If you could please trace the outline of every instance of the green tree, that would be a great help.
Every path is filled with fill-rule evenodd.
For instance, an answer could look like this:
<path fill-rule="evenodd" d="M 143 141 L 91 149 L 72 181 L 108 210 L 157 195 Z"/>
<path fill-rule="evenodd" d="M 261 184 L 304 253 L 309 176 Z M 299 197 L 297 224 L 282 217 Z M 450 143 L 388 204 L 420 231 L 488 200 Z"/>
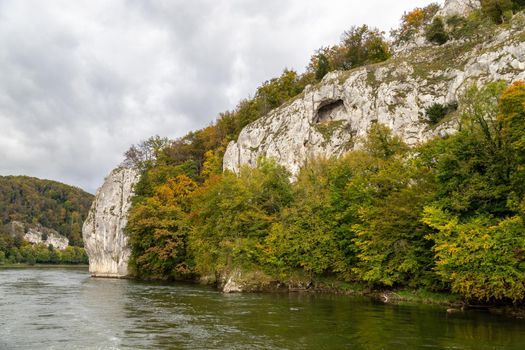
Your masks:
<path fill-rule="evenodd" d="M 439 209 L 430 207 L 425 210 L 424 222 L 437 231 L 427 236 L 435 242 L 436 270 L 443 280 L 451 284 L 452 291 L 460 294 L 469 299 L 488 301 L 493 300 L 510 299 L 514 301 L 522 300 L 525 296 L 525 228 L 522 218 L 517 216 L 496 220 L 484 215 L 477 216 L 462 222 L 457 218 Z"/>
<path fill-rule="evenodd" d="M 379 123 L 373 123 L 370 127 L 363 145 L 363 149 L 372 156 L 381 159 L 387 160 L 396 156 L 399 157 L 403 157 L 408 152 L 409 148 L 400 136 L 392 134 L 391 129 L 384 125 Z"/>
<path fill-rule="evenodd" d="M 358 27 L 353 27 L 343 34 L 342 45 L 345 51 L 345 59 L 343 63 L 343 69 L 351 69 L 366 64 L 381 62 L 391 57 L 391 54 L 388 45 L 384 39 L 384 33 L 376 29 L 371 29 L 365 25 Z"/>
<path fill-rule="evenodd" d="M 358 212 L 360 221 L 353 226 L 356 233 L 355 243 L 360 250 L 358 254 L 359 262 L 354 270 L 360 279 L 374 285 L 408 285 L 412 287 L 423 286 L 432 287 L 435 281 L 431 272 L 433 265 L 433 257 L 431 253 L 431 244 L 424 238 L 429 232 L 428 228 L 419 221 L 424 206 L 430 203 L 434 195 L 432 180 L 425 172 L 414 168 L 411 164 L 397 159 L 381 165 L 381 169 L 366 179 L 368 203 L 363 203 Z M 356 179 L 358 184 L 363 183 L 361 179 Z"/>
<path fill-rule="evenodd" d="M 418 221 L 423 209 L 434 197 L 433 176 L 427 169 L 414 160 L 407 159 L 409 148 L 399 137 L 392 134 L 391 130 L 379 123 L 371 127 L 363 148 L 368 155 L 362 171 L 353 175 L 345 190 L 358 200 L 359 205 L 353 206 L 354 216 L 352 229 L 355 233 L 354 242 L 358 249 L 357 256 L 359 260 L 353 270 L 360 280 L 376 285 L 392 286 L 397 285 L 432 285 L 434 281 L 431 275 L 432 259 L 430 244 L 424 239 L 429 230 Z"/>
<path fill-rule="evenodd" d="M 317 81 L 321 81 L 324 76 L 331 70 L 330 63 L 327 57 L 324 53 L 320 52 L 317 56 L 317 61 L 315 65 L 316 66 L 315 71 L 315 77 Z"/>
<path fill-rule="evenodd" d="M 516 167 L 509 160 L 510 154 L 502 139 L 501 127 L 497 119 L 498 111 L 498 99 L 506 85 L 499 83 L 492 83 L 480 88 L 474 86 L 469 88 L 461 104 L 460 131 L 444 140 L 438 141 L 428 146 L 433 148 L 433 153 L 437 186 L 439 206 L 456 214 L 464 217 L 479 213 L 488 213 L 499 216 L 505 216 L 509 214 L 508 201 L 508 194 L 512 192 L 510 177 Z"/>
<path fill-rule="evenodd" d="M 297 180 L 294 184 L 292 193 L 293 201 L 281 211 L 281 217 L 270 229 L 264 244 L 265 256 L 264 262 L 276 268 L 281 272 L 288 272 L 295 269 L 302 269 L 310 275 L 331 272 L 344 272 L 345 268 L 343 255 L 335 235 L 335 228 L 334 213 L 331 207 L 330 198 L 330 180 L 329 169 L 331 161 L 318 159 L 312 161 L 302 168 Z"/>
<path fill-rule="evenodd" d="M 150 167 L 154 166 L 157 160 L 162 157 L 162 152 L 169 144 L 169 140 L 157 135 L 143 141 L 137 145 L 132 145 L 128 151 L 124 153 L 125 158 L 123 162 L 123 166 L 132 167 L 143 170 Z"/>
<path fill-rule="evenodd" d="M 525 213 L 525 127 L 525 82 L 519 81 L 513 84 L 504 91 L 500 97 L 498 106 L 499 110 L 498 118 L 498 123 L 501 135 L 501 146 L 506 156 L 506 161 L 510 168 L 510 173 L 509 178 L 512 190 L 509 196 L 508 205 L 515 210 L 521 201 L 521 211 Z"/>
<path fill-rule="evenodd" d="M 132 253 L 130 261 L 130 265 L 137 276 L 149 278 L 177 278 L 191 273 L 187 265 L 187 214 L 189 210 L 189 197 L 196 187 L 196 183 L 183 174 L 176 177 L 168 179 L 166 183 L 154 187 L 155 194 L 151 197 L 146 198 L 132 208 L 129 216 L 129 220 L 126 230 L 130 238 L 130 243 L 132 247 Z"/>
<path fill-rule="evenodd" d="M 278 107 L 286 101 L 302 92 L 305 86 L 305 81 L 301 80 L 299 75 L 295 71 L 291 70 L 285 69 L 280 77 L 272 79 L 263 83 L 257 90 L 255 97 L 255 99 L 258 103 L 259 109 L 260 107 L 259 116 L 265 115 L 270 111 Z"/>
<path fill-rule="evenodd" d="M 273 161 L 261 159 L 257 168 L 243 167 L 238 177 L 234 174 L 227 172 L 221 176 L 212 178 L 196 193 L 193 204 L 192 217 L 192 231 L 190 245 L 195 261 L 197 271 L 204 275 L 212 274 L 219 271 L 237 266 L 252 266 L 260 261 L 262 252 L 262 243 L 273 223 L 277 222 L 280 213 L 290 202 L 292 198 L 288 172 Z"/>
<path fill-rule="evenodd" d="M 481 0 L 481 5 L 482 11 L 485 16 L 489 18 L 497 24 L 501 24 L 512 16 L 512 12 L 514 5 L 512 0 Z"/>

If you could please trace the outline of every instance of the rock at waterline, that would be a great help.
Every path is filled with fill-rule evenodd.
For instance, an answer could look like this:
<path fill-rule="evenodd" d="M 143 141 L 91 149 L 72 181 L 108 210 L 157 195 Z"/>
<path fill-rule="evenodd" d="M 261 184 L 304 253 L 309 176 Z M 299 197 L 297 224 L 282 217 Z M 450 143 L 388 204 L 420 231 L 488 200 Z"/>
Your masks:
<path fill-rule="evenodd" d="M 112 171 L 103 184 L 97 191 L 96 196 L 83 226 L 83 238 L 86 252 L 89 258 L 89 271 L 93 277 L 108 277 L 121 278 L 128 276 L 128 263 L 131 252 L 127 237 L 124 233 L 124 229 L 127 223 L 128 213 L 131 206 L 131 199 L 134 193 L 133 188 L 139 179 L 139 172 L 134 169 L 121 167 Z"/>

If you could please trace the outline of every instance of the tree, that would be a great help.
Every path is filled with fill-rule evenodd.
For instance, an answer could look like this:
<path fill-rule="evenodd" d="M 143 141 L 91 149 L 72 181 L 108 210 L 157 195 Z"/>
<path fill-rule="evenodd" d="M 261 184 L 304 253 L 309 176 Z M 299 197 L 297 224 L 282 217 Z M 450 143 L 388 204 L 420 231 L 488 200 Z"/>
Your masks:
<path fill-rule="evenodd" d="M 378 172 L 368 177 L 366 190 L 368 201 L 363 203 L 359 209 L 358 213 L 360 221 L 352 226 L 356 233 L 355 243 L 359 250 L 358 256 L 359 262 L 354 270 L 360 279 L 374 285 L 408 285 L 412 287 L 422 286 L 433 287 L 435 280 L 432 275 L 433 257 L 430 250 L 431 244 L 424 238 L 429 232 L 428 228 L 419 221 L 424 206 L 430 203 L 434 195 L 432 179 L 423 169 L 416 169 L 408 162 L 397 160 L 393 160 L 383 164 Z M 357 183 L 363 182 L 356 179 Z"/>
<path fill-rule="evenodd" d="M 354 242 L 358 249 L 357 256 L 359 260 L 353 270 L 360 280 L 365 281 L 373 285 L 424 285 L 431 286 L 434 281 L 431 275 L 432 257 L 429 243 L 424 239 L 429 230 L 418 221 L 423 208 L 433 199 L 434 193 L 433 178 L 426 168 L 408 157 L 408 146 L 397 136 L 393 135 L 390 129 L 383 125 L 378 124 L 371 126 L 363 148 L 368 155 L 363 171 L 356 172 L 348 183 L 346 190 L 359 204 L 354 206 L 354 223 L 351 227 L 355 234 Z"/>
<path fill-rule="evenodd" d="M 517 216 L 496 220 L 484 215 L 479 215 L 462 222 L 457 218 L 439 209 L 430 207 L 425 210 L 424 222 L 437 231 L 426 236 L 435 242 L 436 270 L 443 280 L 451 284 L 452 291 L 460 294 L 469 299 L 485 301 L 507 299 L 515 301 L 522 300 L 525 296 L 525 228 L 522 217 Z"/>
<path fill-rule="evenodd" d="M 219 177 L 212 177 L 194 196 L 192 214 L 192 231 L 190 245 L 198 272 L 205 275 L 231 268 L 235 266 L 252 266 L 260 261 L 262 252 L 261 247 L 264 239 L 268 234 L 270 226 L 277 221 L 281 212 L 290 202 L 292 198 L 288 172 L 281 166 L 277 165 L 274 161 L 261 159 L 257 168 L 243 167 L 238 177 L 234 174 L 227 172 Z"/>
<path fill-rule="evenodd" d="M 366 139 L 364 140 L 363 149 L 372 156 L 382 159 L 387 160 L 395 156 L 401 156 L 405 155 L 409 148 L 399 136 L 392 133 L 391 129 L 384 125 L 379 123 L 373 123 L 368 131 Z"/>
<path fill-rule="evenodd" d="M 324 76 L 331 70 L 330 63 L 327 56 L 324 53 L 320 52 L 317 56 L 317 60 L 315 66 L 316 66 L 315 71 L 315 77 L 317 81 L 321 81 Z"/>
<path fill-rule="evenodd" d="M 123 162 L 123 166 L 136 168 L 142 170 L 153 166 L 155 162 L 161 155 L 161 151 L 169 145 L 169 140 L 156 135 L 136 145 L 132 145 L 124 154 L 125 158 Z"/>
<path fill-rule="evenodd" d="M 509 159 L 510 154 L 502 139 L 501 127 L 497 120 L 498 110 L 498 99 L 506 85 L 499 83 L 491 83 L 486 86 L 479 88 L 475 86 L 469 88 L 461 104 L 459 132 L 443 140 L 428 144 L 434 155 L 439 207 L 447 210 L 462 217 L 466 217 L 478 213 L 487 213 L 498 216 L 505 216 L 509 214 L 508 201 L 508 196 L 512 191 L 510 177 L 516 168 Z"/>
<path fill-rule="evenodd" d="M 501 24 L 512 16 L 512 12 L 514 5 L 512 0 L 481 0 L 481 6 L 483 14 L 497 24 Z"/>
<path fill-rule="evenodd" d="M 196 183 L 184 174 L 168 179 L 166 183 L 157 186 L 154 190 L 155 194 L 151 197 L 146 198 L 133 207 L 129 215 L 129 220 L 126 230 L 130 238 L 130 243 L 132 247 L 132 253 L 130 261 L 130 265 L 137 276 L 149 278 L 177 278 L 191 273 L 187 265 L 187 235 L 189 229 L 187 225 L 187 214 L 189 210 L 189 196 L 196 188 Z"/>
<path fill-rule="evenodd" d="M 525 214 L 525 84 L 522 80 L 513 84 L 504 91 L 500 97 L 498 106 L 499 112 L 497 119 L 501 134 L 502 143 L 501 147 L 504 151 L 507 164 L 510 165 L 510 174 L 509 178 L 512 189 L 509 198 L 508 205 L 515 210 L 519 210 Z"/>
<path fill-rule="evenodd" d="M 353 27 L 349 30 L 344 32 L 342 40 L 342 46 L 345 51 L 345 58 L 342 69 L 351 69 L 366 64 L 381 62 L 391 57 L 391 54 L 388 45 L 384 39 L 384 33 L 375 28 L 371 29 L 365 25 L 358 27 Z"/>
<path fill-rule="evenodd" d="M 317 159 L 310 162 L 301 169 L 297 180 L 293 185 L 292 202 L 282 210 L 279 220 L 271 226 L 269 233 L 264 242 L 264 262 L 276 268 L 281 272 L 289 272 L 295 269 L 302 269 L 309 275 L 331 272 L 344 272 L 346 267 L 344 263 L 344 257 L 335 234 L 336 223 L 330 201 L 330 168 L 332 161 Z"/>
<path fill-rule="evenodd" d="M 391 36 L 394 38 L 394 42 L 397 44 L 408 41 L 414 38 L 417 33 L 425 26 L 428 25 L 439 9 L 441 7 L 436 3 L 432 3 L 424 8 L 416 8 L 413 10 L 404 14 L 401 19 L 401 24 L 399 28 L 391 32 Z"/>

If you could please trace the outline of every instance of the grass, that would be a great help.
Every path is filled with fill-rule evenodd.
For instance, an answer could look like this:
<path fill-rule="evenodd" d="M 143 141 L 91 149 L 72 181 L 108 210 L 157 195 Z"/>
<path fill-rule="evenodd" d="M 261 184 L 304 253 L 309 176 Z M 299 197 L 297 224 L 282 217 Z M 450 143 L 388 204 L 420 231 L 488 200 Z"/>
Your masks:
<path fill-rule="evenodd" d="M 324 143 L 329 143 L 335 131 L 341 128 L 345 122 L 344 120 L 336 120 L 338 121 L 333 121 L 316 124 L 315 123 L 314 127 L 323 137 L 324 141 Z"/>

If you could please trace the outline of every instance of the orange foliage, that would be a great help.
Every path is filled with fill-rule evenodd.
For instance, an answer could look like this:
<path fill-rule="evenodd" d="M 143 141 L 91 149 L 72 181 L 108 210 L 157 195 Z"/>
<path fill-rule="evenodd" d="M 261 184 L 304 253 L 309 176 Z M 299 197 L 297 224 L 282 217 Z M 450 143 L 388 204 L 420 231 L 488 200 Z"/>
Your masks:
<path fill-rule="evenodd" d="M 415 9 L 409 12 L 404 14 L 402 17 L 402 22 L 407 26 L 419 28 L 420 26 L 424 24 L 425 18 L 426 17 L 425 10 L 422 8 L 415 8 Z"/>

